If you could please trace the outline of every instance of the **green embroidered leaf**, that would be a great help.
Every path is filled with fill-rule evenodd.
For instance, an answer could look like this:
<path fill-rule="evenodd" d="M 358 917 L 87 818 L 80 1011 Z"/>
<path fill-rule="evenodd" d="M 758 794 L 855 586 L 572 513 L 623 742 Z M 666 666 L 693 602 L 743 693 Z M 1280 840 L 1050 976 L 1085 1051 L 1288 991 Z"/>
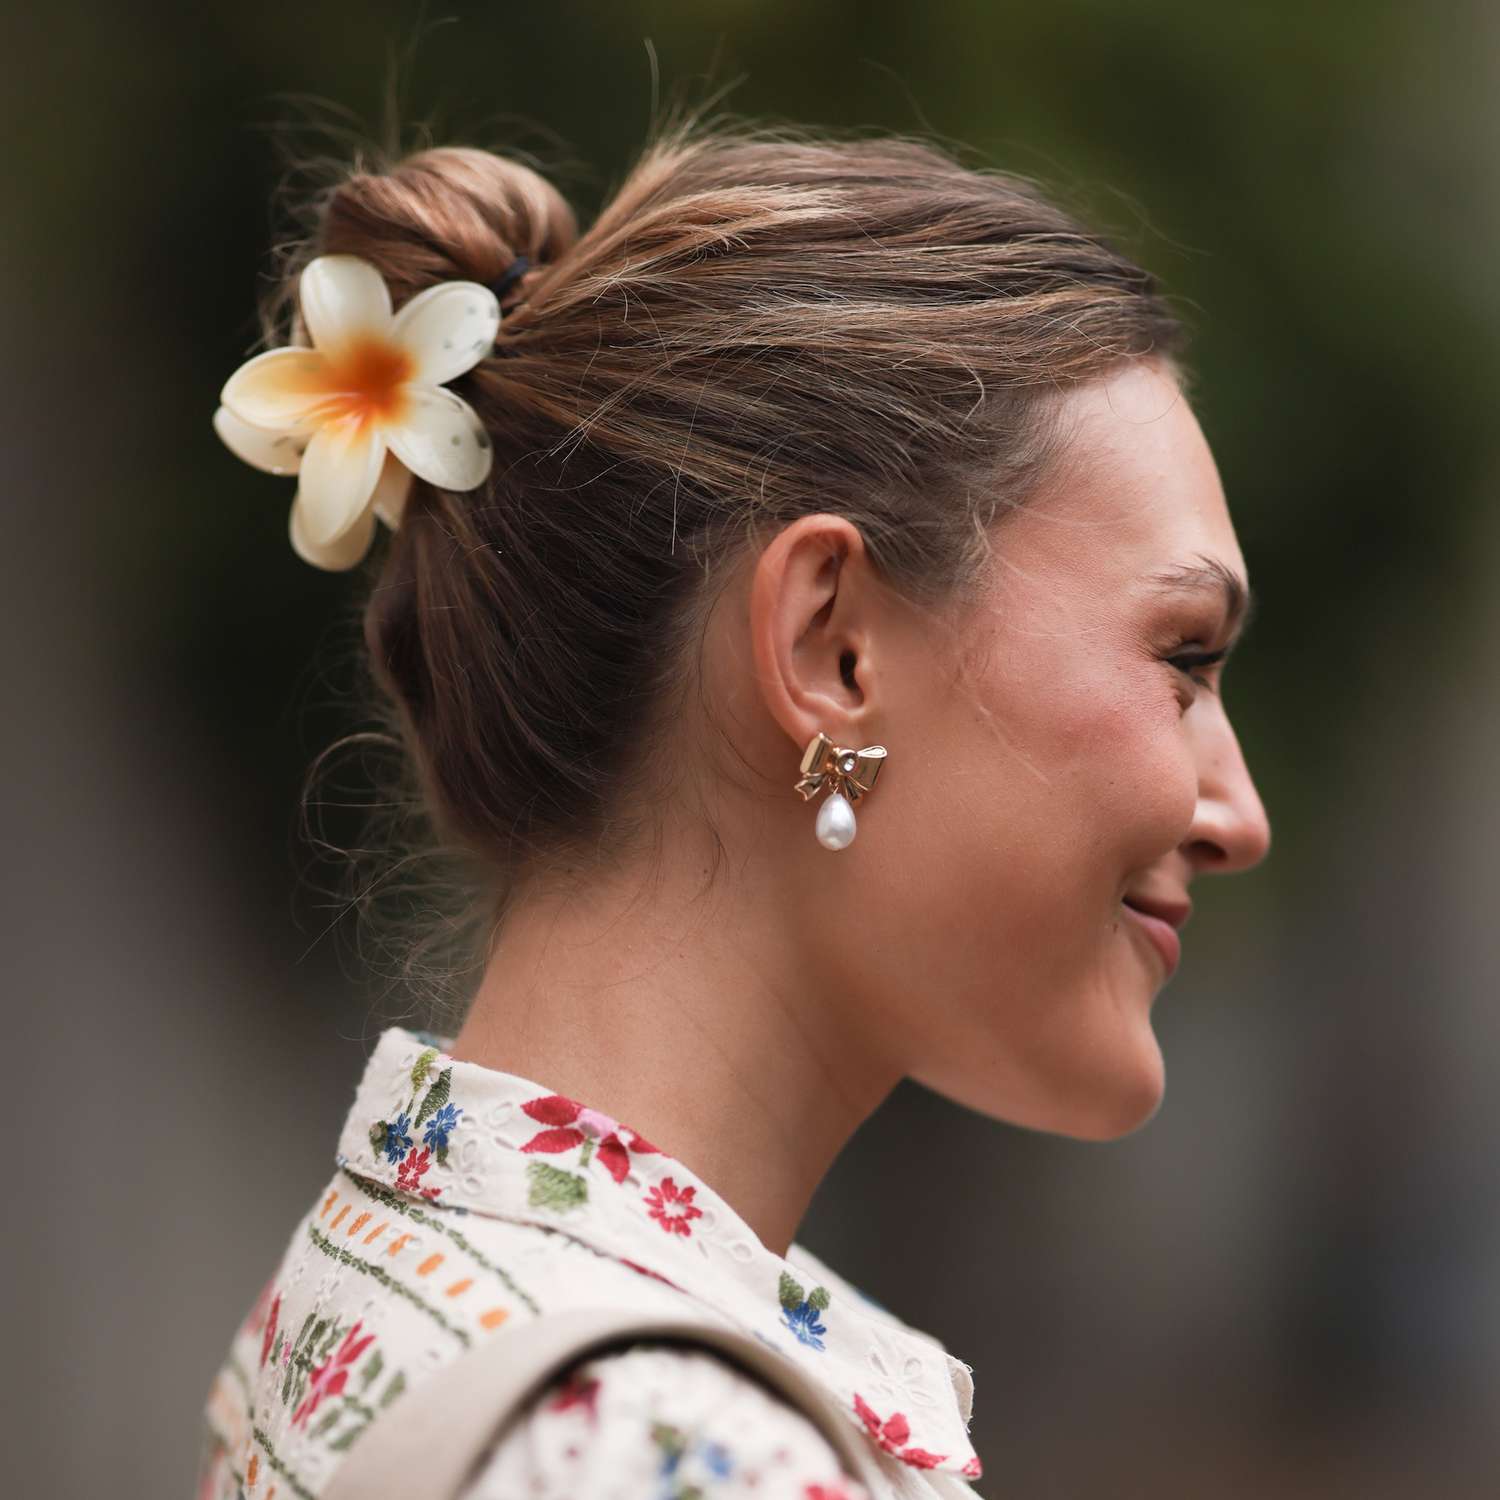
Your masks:
<path fill-rule="evenodd" d="M 320 1360 L 326 1359 L 345 1330 L 334 1320 L 329 1328 L 321 1348 L 318 1351 L 316 1358 Z M 311 1342 L 316 1343 L 316 1338 Z"/>
<path fill-rule="evenodd" d="M 362 1394 L 368 1390 L 383 1368 L 383 1355 L 378 1348 L 373 1350 L 369 1358 L 365 1362 L 358 1380 L 357 1393 Z"/>
<path fill-rule="evenodd" d="M 430 1047 L 420 1053 L 411 1071 L 411 1083 L 414 1090 L 420 1087 L 426 1079 L 427 1073 L 432 1063 L 438 1054 L 438 1049 Z"/>
<path fill-rule="evenodd" d="M 367 1423 L 355 1423 L 339 1436 L 328 1444 L 330 1451 L 346 1451 L 358 1436 L 365 1431 Z"/>
<path fill-rule="evenodd" d="M 388 1133 L 388 1122 L 382 1120 L 375 1123 L 370 1129 L 369 1136 L 372 1147 L 377 1153 L 383 1151 Z"/>
<path fill-rule="evenodd" d="M 528 1163 L 527 1174 L 530 1181 L 529 1202 L 532 1207 L 546 1207 L 564 1211 L 578 1207 L 587 1201 L 588 1185 L 584 1178 L 542 1162 Z"/>
<path fill-rule="evenodd" d="M 343 1414 L 337 1407 L 328 1411 L 322 1420 L 311 1429 L 311 1437 L 320 1438 L 327 1434 L 340 1419 Z"/>
<path fill-rule="evenodd" d="M 292 1351 L 292 1357 L 288 1360 L 281 1393 L 283 1405 L 289 1402 L 294 1381 L 299 1371 L 299 1366 L 297 1357 L 316 1319 L 316 1313 L 309 1313 L 303 1323 Z"/>
<path fill-rule="evenodd" d="M 295 1355 L 299 1352 L 305 1358 L 310 1357 L 329 1326 L 330 1319 L 324 1318 L 317 1321 L 307 1341 L 305 1348 L 300 1351 L 294 1351 L 294 1363 Z"/>
<path fill-rule="evenodd" d="M 830 1300 L 830 1295 L 826 1288 L 820 1286 L 814 1289 L 807 1299 L 810 1307 L 816 1311 L 821 1312 L 828 1307 Z"/>
<path fill-rule="evenodd" d="M 651 1434 L 654 1442 L 667 1454 L 679 1459 L 686 1446 L 681 1429 L 671 1424 L 658 1421 L 652 1423 Z"/>
<path fill-rule="evenodd" d="M 436 1148 L 436 1158 L 440 1166 L 446 1167 L 448 1164 L 448 1143 L 445 1138 Z"/>
<path fill-rule="evenodd" d="M 804 1299 L 803 1287 L 784 1269 L 780 1276 L 778 1291 L 779 1301 L 784 1308 L 795 1309 Z"/>
<path fill-rule="evenodd" d="M 316 1311 L 309 1313 L 304 1320 L 293 1348 L 294 1354 L 301 1350 L 308 1335 L 316 1320 Z M 316 1333 L 312 1336 L 316 1338 Z"/>
<path fill-rule="evenodd" d="M 419 1129 L 428 1117 L 443 1106 L 448 1100 L 451 1084 L 452 1069 L 448 1068 L 441 1073 L 424 1098 L 413 1125 L 413 1132 Z"/>
<path fill-rule="evenodd" d="M 393 1377 L 380 1397 L 378 1405 L 381 1410 L 387 1407 L 403 1393 L 406 1385 L 404 1373 L 398 1371 Z"/>

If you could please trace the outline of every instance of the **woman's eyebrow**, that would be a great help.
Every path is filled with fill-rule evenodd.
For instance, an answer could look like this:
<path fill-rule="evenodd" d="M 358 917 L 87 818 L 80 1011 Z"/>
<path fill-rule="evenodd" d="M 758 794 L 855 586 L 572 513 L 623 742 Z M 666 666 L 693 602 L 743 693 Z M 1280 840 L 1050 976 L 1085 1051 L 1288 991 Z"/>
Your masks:
<path fill-rule="evenodd" d="M 1219 560 L 1200 554 L 1201 561 L 1176 565 L 1149 575 L 1147 581 L 1155 585 L 1157 592 L 1162 594 L 1208 592 L 1221 599 L 1234 642 L 1242 638 L 1254 617 L 1258 604 L 1258 597 L 1250 587 L 1236 572 Z"/>

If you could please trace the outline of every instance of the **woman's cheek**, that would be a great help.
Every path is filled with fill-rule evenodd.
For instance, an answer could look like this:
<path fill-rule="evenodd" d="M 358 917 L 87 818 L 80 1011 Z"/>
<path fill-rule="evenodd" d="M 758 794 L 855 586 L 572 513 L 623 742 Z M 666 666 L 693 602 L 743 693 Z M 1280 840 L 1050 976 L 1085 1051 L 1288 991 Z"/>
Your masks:
<path fill-rule="evenodd" d="M 1100 828 L 1115 830 L 1129 847 L 1126 857 L 1129 868 L 1140 867 L 1176 847 L 1187 834 L 1196 809 L 1197 777 L 1193 748 L 1184 722 L 1182 699 L 1157 663 L 1148 663 L 1145 670 L 1122 673 L 1108 683 L 1099 683 L 1092 713 L 1065 727 L 1087 760 L 1087 779 L 1095 790 Z"/>
<path fill-rule="evenodd" d="M 1154 840 L 1154 852 L 1147 853 L 1146 860 L 1162 855 L 1181 844 L 1190 830 L 1197 806 L 1198 778 L 1192 746 L 1179 720 L 1166 731 L 1143 737 L 1140 759 L 1131 778 L 1135 811 L 1128 821 L 1144 839 Z"/>

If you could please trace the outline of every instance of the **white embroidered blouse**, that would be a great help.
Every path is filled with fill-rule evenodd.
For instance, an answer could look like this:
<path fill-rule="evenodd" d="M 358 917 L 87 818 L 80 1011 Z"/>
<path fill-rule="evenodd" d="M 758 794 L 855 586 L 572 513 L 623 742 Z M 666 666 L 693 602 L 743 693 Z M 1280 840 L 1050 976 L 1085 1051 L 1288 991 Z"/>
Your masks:
<path fill-rule="evenodd" d="M 504 1338 L 507 1327 L 570 1305 L 617 1303 L 717 1316 L 796 1360 L 829 1389 L 874 1450 L 884 1482 L 878 1500 L 972 1499 L 981 1464 L 968 1439 L 972 1372 L 931 1336 L 900 1321 L 796 1242 L 781 1258 L 700 1178 L 629 1127 L 529 1080 L 448 1056 L 451 1039 L 391 1026 L 377 1039 L 340 1138 L 334 1175 L 297 1227 L 275 1273 L 240 1326 L 208 1394 L 197 1500 L 312 1500 L 371 1421 L 389 1408 L 398 1421 L 400 1394 L 481 1339 Z M 504 1432 L 466 1492 L 466 1500 L 877 1500 L 843 1472 L 836 1451 L 808 1419 L 712 1351 L 647 1342 L 578 1362 L 535 1397 Z"/>

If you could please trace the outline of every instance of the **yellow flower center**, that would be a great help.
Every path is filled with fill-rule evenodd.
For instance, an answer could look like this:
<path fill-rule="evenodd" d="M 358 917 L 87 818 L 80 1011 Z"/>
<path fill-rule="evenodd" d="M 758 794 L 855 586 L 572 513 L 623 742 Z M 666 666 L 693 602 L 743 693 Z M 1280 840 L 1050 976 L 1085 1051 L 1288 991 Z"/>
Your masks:
<path fill-rule="evenodd" d="M 416 364 L 410 353 L 378 337 L 358 336 L 327 355 L 325 395 L 316 408 L 318 420 L 329 422 L 353 421 L 360 428 L 373 421 L 385 426 L 403 421 L 407 406 L 406 386 L 416 373 Z"/>

